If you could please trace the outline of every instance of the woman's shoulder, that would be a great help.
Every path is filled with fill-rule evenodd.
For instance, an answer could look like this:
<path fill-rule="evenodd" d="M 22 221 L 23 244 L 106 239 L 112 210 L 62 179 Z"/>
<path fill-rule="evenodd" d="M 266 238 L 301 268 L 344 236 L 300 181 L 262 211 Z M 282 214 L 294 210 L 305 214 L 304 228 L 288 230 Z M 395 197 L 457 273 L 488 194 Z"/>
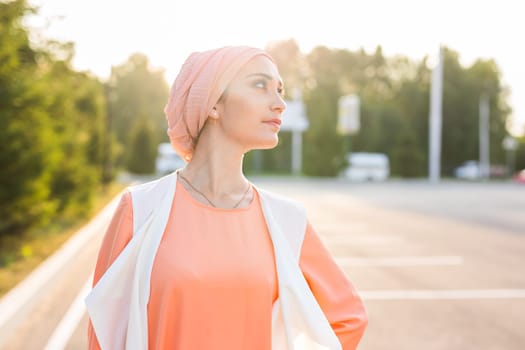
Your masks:
<path fill-rule="evenodd" d="M 127 190 L 130 194 L 131 201 L 134 215 L 134 229 L 137 229 L 145 220 L 150 214 L 154 210 L 164 203 L 165 203 L 166 196 L 169 196 L 174 193 L 176 177 L 176 172 L 151 181 L 134 185 L 128 186 Z"/>
<path fill-rule="evenodd" d="M 156 190 L 159 191 L 165 190 L 165 186 L 169 185 L 170 181 L 174 181 L 176 178 L 176 173 L 171 173 L 159 178 L 142 183 L 129 185 L 127 189 L 130 193 L 135 194 L 146 194 Z"/>

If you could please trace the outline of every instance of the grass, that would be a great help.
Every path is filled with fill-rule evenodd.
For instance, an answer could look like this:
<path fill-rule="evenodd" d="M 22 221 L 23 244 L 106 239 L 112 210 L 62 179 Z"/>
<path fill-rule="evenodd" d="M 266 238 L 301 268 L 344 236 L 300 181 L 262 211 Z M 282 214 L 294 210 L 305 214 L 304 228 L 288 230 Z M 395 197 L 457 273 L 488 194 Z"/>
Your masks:
<path fill-rule="evenodd" d="M 113 183 L 106 189 L 99 189 L 92 209 L 89 215 L 84 218 L 73 221 L 57 219 L 52 224 L 34 231 L 27 232 L 23 234 L 10 236 L 0 237 L 0 256 L 1 260 L 0 271 L 0 298 L 27 276 L 41 263 L 52 254 L 83 226 L 88 222 L 116 195 L 125 188 L 126 185 L 119 183 Z"/>

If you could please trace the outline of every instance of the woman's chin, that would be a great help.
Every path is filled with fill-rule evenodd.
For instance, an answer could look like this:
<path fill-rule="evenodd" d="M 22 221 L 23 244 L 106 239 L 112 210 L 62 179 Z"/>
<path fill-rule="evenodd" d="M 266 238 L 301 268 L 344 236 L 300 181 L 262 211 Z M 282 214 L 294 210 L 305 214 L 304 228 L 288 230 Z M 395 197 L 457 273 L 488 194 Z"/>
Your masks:
<path fill-rule="evenodd" d="M 260 149 L 271 149 L 275 148 L 278 144 L 278 142 L 279 140 L 277 135 L 275 135 L 275 138 L 268 140 L 267 140 L 261 145 Z"/>
<path fill-rule="evenodd" d="M 251 147 L 249 147 L 249 150 L 264 150 L 271 149 L 275 148 L 278 144 L 278 138 L 276 137 L 275 139 L 271 139 L 263 140 L 254 144 L 253 143 Z"/>

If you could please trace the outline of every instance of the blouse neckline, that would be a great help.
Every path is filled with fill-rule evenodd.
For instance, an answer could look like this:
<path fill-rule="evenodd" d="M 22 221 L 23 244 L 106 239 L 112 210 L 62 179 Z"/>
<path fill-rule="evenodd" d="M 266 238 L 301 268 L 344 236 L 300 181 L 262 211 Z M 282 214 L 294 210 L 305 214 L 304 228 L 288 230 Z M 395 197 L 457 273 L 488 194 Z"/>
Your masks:
<path fill-rule="evenodd" d="M 176 192 L 181 191 L 183 194 L 191 204 L 210 211 L 219 212 L 239 212 L 246 211 L 252 208 L 255 202 L 258 198 L 258 193 L 256 187 L 252 183 L 251 186 L 254 192 L 251 200 L 249 204 L 244 207 L 232 208 L 226 208 L 214 207 L 208 204 L 203 203 L 192 196 L 189 191 L 185 187 L 185 186 L 181 184 L 180 178 L 177 175 Z"/>

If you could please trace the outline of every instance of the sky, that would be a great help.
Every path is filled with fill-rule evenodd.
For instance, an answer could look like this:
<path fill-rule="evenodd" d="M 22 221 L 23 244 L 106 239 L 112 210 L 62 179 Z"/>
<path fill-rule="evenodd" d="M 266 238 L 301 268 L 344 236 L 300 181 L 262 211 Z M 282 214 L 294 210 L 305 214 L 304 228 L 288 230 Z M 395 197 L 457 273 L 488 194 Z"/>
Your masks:
<path fill-rule="evenodd" d="M 353 50 L 363 48 L 370 53 L 380 44 L 386 56 L 403 55 L 419 61 L 425 56 L 436 57 L 441 44 L 458 52 L 462 63 L 467 66 L 477 59 L 494 59 L 501 70 L 503 83 L 511 92 L 508 102 L 513 110 L 510 131 L 516 135 L 525 131 L 525 48 L 520 39 L 525 31 L 521 1 L 507 0 L 484 0 L 472 1 L 450 0 L 368 0 L 364 1 L 344 0 L 302 1 L 296 0 L 214 0 L 171 1 L 167 0 L 30 0 L 31 4 L 40 7 L 38 15 L 27 22 L 46 37 L 75 43 L 74 68 L 81 70 L 89 70 L 103 79 L 109 76 L 112 67 L 124 63 L 131 54 L 138 52 L 146 54 L 150 60 L 152 67 L 165 70 L 166 80 L 171 84 L 184 60 L 192 52 L 227 45 L 249 45 L 264 48 L 269 42 L 294 38 L 305 54 L 318 45 Z"/>

